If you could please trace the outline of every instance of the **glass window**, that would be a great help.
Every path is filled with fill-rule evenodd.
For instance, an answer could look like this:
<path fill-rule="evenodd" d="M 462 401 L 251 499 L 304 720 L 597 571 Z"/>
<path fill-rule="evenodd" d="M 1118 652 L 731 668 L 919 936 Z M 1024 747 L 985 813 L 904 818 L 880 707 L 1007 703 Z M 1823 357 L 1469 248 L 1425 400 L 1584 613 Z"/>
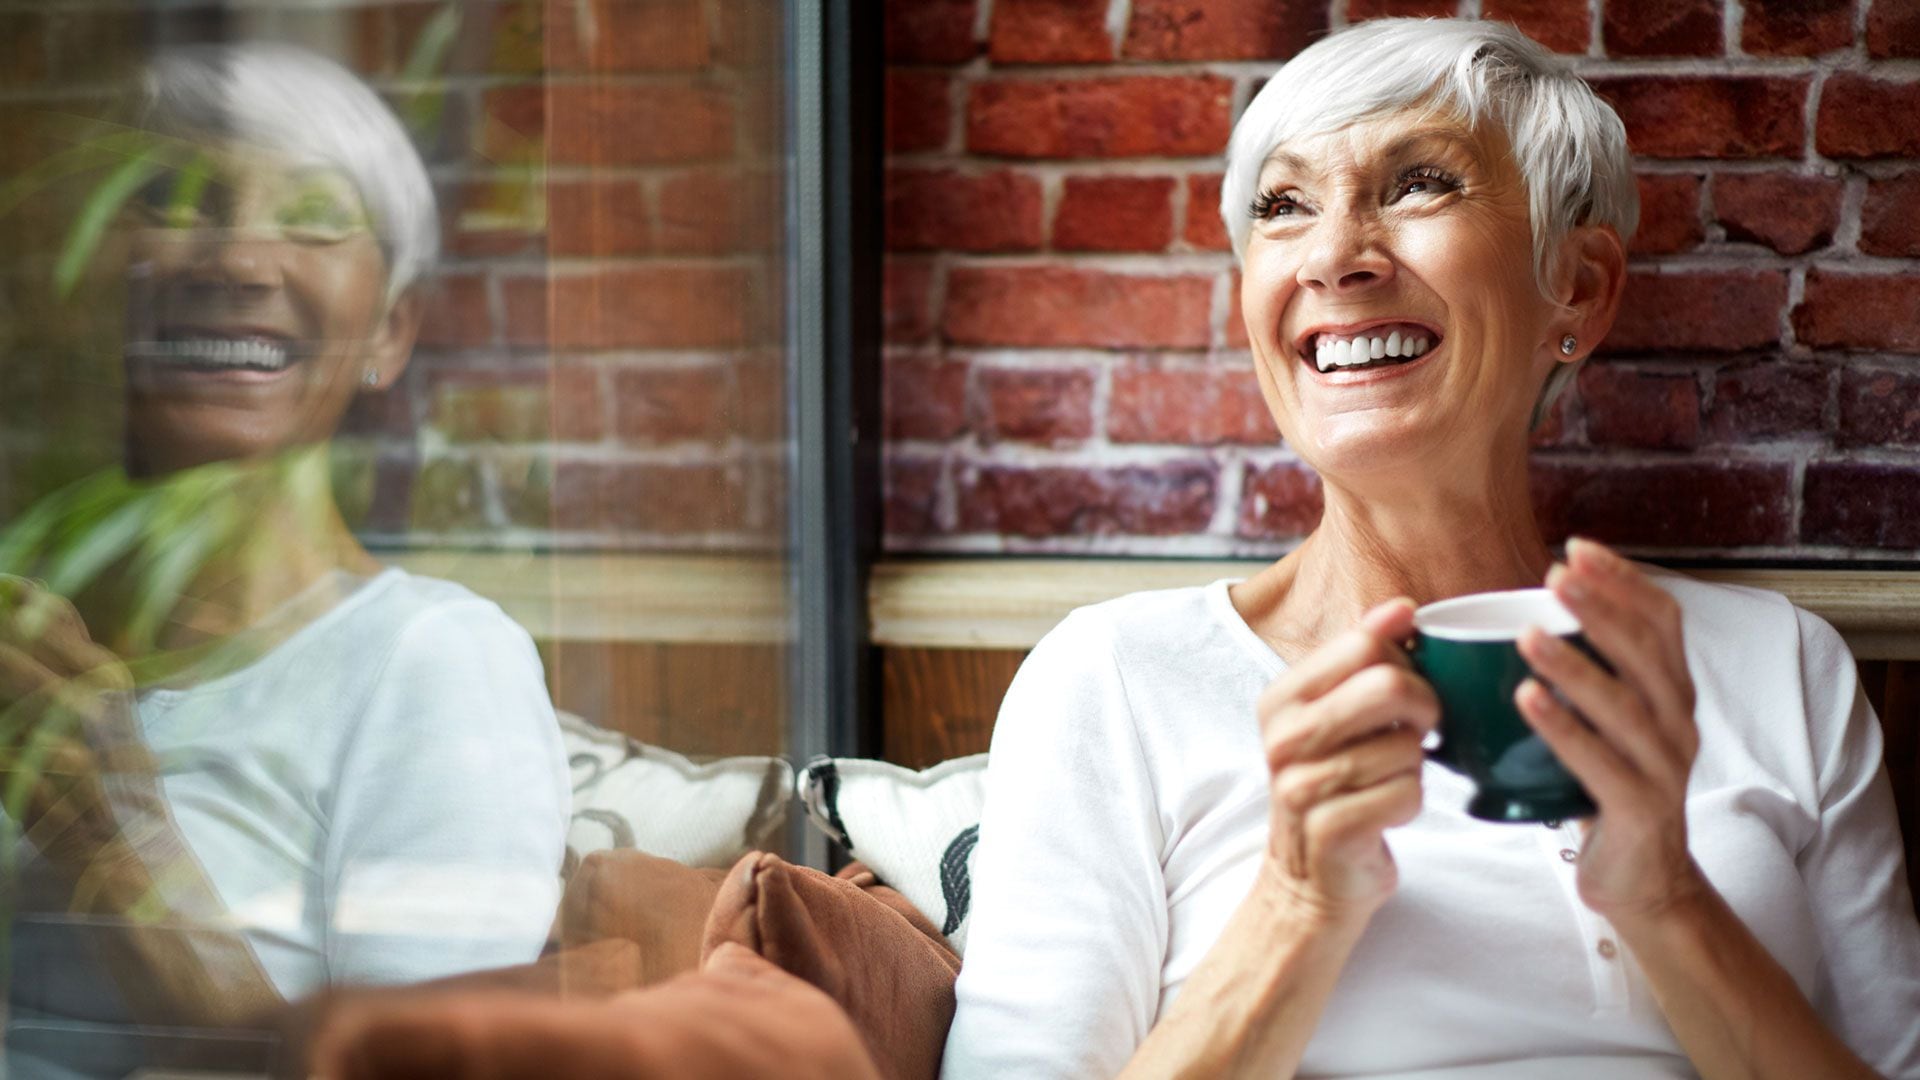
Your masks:
<path fill-rule="evenodd" d="M 725 866 L 746 849 L 787 845 L 789 688 L 787 236 L 780 6 L 743 0 L 608 0 L 181 5 L 54 3 L 0 16 L 0 364 L 0 618 L 8 1062 L 18 1075 L 122 1075 L 146 1065 L 253 1068 L 272 1047 L 263 1022 L 319 990 L 519 970 L 593 934 L 556 918 L 566 883 L 597 849 L 637 849 L 690 865 Z"/>

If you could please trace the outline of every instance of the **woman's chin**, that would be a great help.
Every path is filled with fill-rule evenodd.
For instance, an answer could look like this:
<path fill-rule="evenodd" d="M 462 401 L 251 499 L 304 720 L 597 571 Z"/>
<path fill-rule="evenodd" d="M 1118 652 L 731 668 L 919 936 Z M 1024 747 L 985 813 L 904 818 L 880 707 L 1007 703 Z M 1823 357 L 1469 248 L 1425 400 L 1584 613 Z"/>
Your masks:
<path fill-rule="evenodd" d="M 1453 455 L 1447 454 L 1444 441 L 1426 426 L 1411 422 L 1403 413 L 1394 412 L 1384 416 L 1367 413 L 1348 413 L 1326 418 L 1313 426 L 1311 435 L 1290 445 L 1325 478 L 1337 480 L 1344 477 L 1358 478 L 1388 474 L 1400 477 L 1425 472 Z"/>

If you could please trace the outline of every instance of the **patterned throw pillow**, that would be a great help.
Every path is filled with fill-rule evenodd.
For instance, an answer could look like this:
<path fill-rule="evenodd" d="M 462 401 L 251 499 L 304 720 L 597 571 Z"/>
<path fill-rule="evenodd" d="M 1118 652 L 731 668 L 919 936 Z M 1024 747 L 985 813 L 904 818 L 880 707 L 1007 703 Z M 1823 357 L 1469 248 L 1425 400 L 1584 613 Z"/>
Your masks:
<path fill-rule="evenodd" d="M 746 852 L 774 845 L 787 817 L 792 780 L 791 765 L 777 757 L 740 756 L 698 763 L 682 755 L 640 743 L 624 735 L 598 727 L 575 715 L 560 711 L 558 717 L 572 776 L 572 814 L 563 876 L 570 876 L 586 853 L 608 849 L 634 849 L 692 867 L 729 868 Z"/>
<path fill-rule="evenodd" d="M 948 938 L 957 953 L 964 954 L 971 895 L 971 867 L 983 800 L 987 753 L 951 760 L 918 772 L 881 761 L 818 757 L 801 770 L 795 785 L 810 822 L 913 903 Z"/>

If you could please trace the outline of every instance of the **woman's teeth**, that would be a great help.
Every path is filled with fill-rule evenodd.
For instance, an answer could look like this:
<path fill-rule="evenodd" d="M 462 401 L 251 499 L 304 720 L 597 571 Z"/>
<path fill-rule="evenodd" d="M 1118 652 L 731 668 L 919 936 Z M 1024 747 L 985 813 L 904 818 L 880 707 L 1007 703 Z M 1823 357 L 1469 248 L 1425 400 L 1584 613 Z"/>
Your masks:
<path fill-rule="evenodd" d="M 218 338 L 190 338 L 184 339 L 145 343 L 139 349 L 144 359 L 182 366 L 216 369 L 243 369 L 278 371 L 287 367 L 290 361 L 287 347 L 272 342 L 254 339 L 242 340 Z"/>
<path fill-rule="evenodd" d="M 1394 330 L 1382 336 L 1360 334 L 1346 339 L 1321 334 L 1315 343 L 1315 360 L 1318 370 L 1324 373 L 1335 369 L 1367 366 L 1388 366 L 1384 363 L 1375 365 L 1374 361 L 1400 362 L 1423 355 L 1430 348 L 1431 338 L 1424 332 Z"/>

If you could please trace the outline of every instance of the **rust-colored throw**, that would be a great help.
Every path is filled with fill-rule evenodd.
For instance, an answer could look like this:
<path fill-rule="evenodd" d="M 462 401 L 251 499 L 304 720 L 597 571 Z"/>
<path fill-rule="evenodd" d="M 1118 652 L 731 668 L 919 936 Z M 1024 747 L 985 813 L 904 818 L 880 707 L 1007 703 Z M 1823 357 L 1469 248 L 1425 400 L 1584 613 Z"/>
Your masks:
<path fill-rule="evenodd" d="M 709 952 L 700 971 L 600 1002 L 569 1001 L 500 992 L 432 996 L 345 1006 L 322 1038 L 313 1057 L 314 1075 L 341 1080 L 412 1080 L 421 1076 L 498 1080 L 565 1077 L 571 1080 L 724 1080 L 760 1076 L 810 1080 L 881 1080 L 856 1031 L 831 998 L 739 945 L 726 943 Z"/>
<path fill-rule="evenodd" d="M 550 937 L 562 955 L 593 943 L 613 940 L 630 941 L 638 947 L 640 969 L 634 987 L 651 985 L 699 967 L 704 927 L 715 896 L 728 871 L 715 868 L 696 868 L 634 850 L 606 850 L 589 853 L 569 881 Z"/>
<path fill-rule="evenodd" d="M 830 995 L 852 1021 L 883 1076 L 891 1080 L 935 1080 L 955 1004 L 953 988 L 961 962 L 924 915 L 856 863 L 836 877 L 788 863 L 769 853 L 752 853 L 734 866 L 716 896 L 706 925 L 705 954 L 709 961 L 728 945 L 742 945 Z"/>

